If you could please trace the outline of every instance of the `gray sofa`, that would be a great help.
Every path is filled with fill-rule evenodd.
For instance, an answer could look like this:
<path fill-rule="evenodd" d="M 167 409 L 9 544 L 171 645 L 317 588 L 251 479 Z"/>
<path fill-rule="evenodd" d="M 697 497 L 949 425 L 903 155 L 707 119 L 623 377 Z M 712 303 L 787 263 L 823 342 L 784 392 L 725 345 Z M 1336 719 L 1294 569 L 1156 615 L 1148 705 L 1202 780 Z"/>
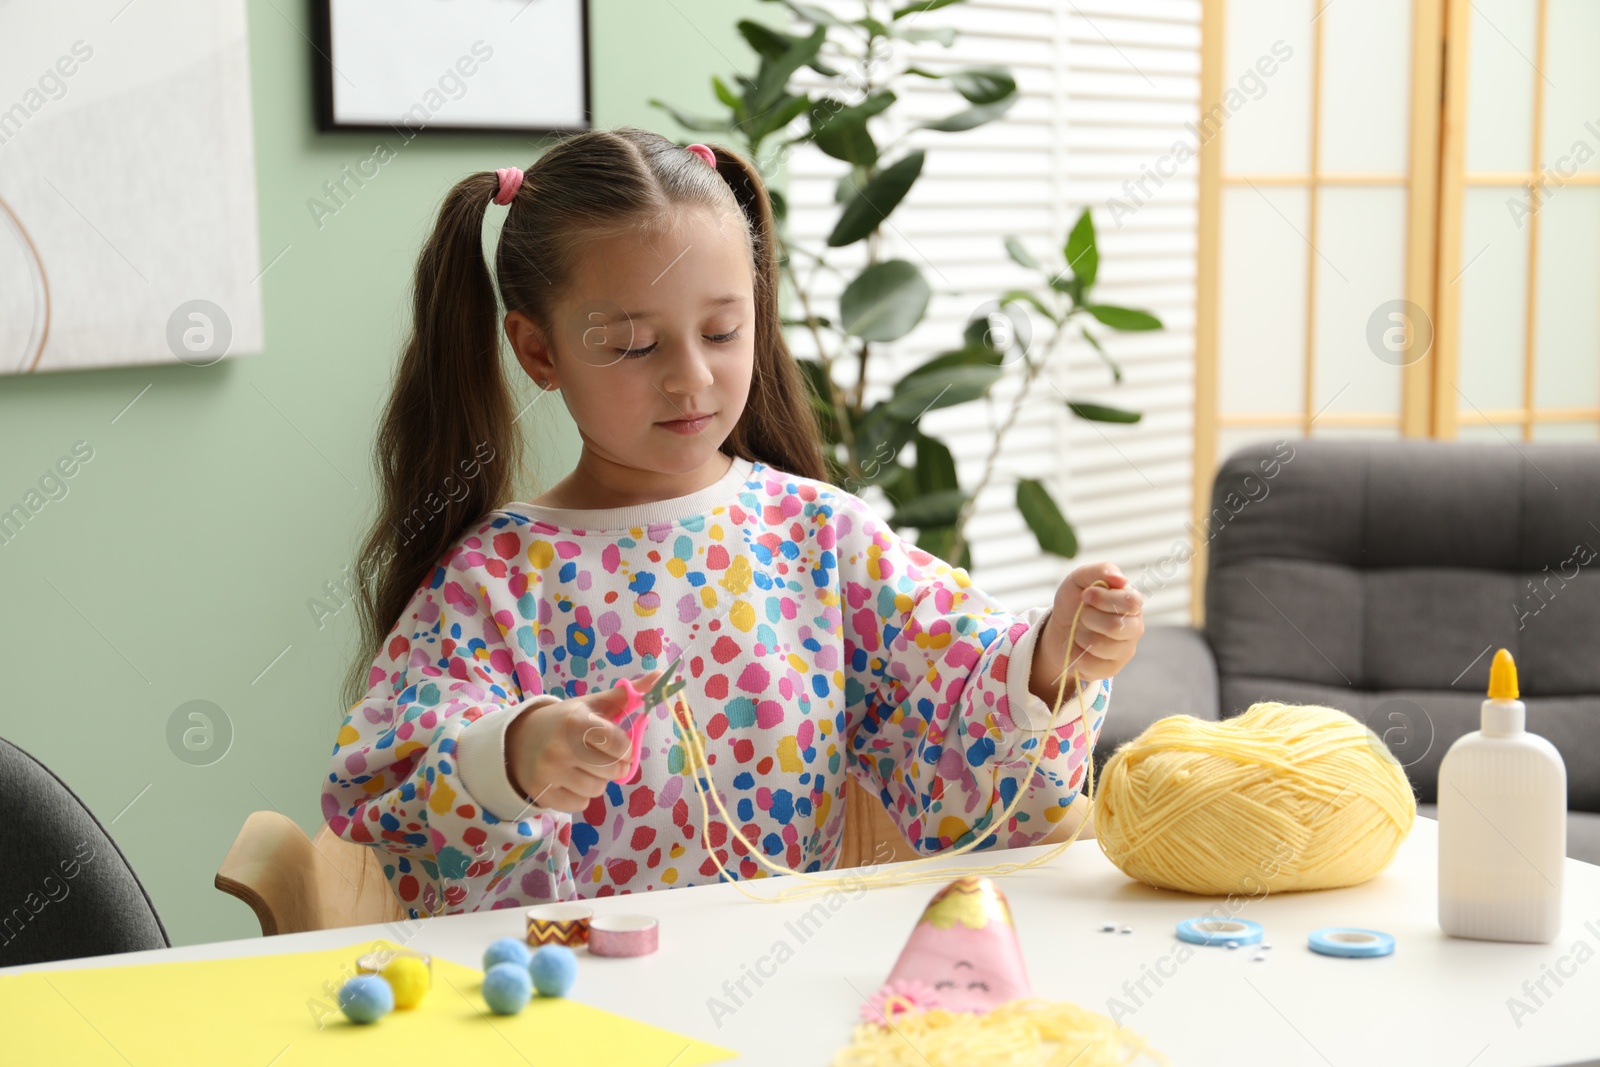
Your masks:
<path fill-rule="evenodd" d="M 1187 543 L 1210 542 L 1203 628 L 1150 625 L 1132 662 L 1116 677 L 1111 705 L 1096 752 L 1097 762 L 1166 714 L 1229 717 L 1262 700 L 1325 705 L 1347 711 L 1384 738 L 1411 778 L 1422 814 L 1434 817 L 1439 764 L 1454 739 L 1478 727 L 1493 649 L 1505 646 L 1516 659 L 1529 730 L 1547 737 L 1562 753 L 1568 776 L 1568 855 L 1600 865 L 1600 445 L 1546 443 L 1486 444 L 1414 440 L 1374 441 L 1299 440 L 1243 447 L 1225 459 L 1214 481 L 1210 522 L 1189 532 Z M 1160 566 L 1129 575 L 1147 594 L 1165 580 Z"/>

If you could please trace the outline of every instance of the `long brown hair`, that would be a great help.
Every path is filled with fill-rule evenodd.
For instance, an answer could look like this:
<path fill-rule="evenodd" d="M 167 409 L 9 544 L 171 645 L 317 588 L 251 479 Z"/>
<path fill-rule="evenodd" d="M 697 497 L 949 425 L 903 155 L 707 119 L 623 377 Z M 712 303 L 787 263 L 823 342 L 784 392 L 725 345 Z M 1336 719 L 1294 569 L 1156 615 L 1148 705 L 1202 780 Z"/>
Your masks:
<path fill-rule="evenodd" d="M 584 239 L 643 228 L 675 207 L 695 206 L 742 213 L 753 260 L 755 324 L 753 377 L 744 413 L 720 450 L 814 480 L 826 478 L 819 428 L 807 389 L 781 332 L 774 222 L 769 197 L 757 169 L 742 155 L 715 145 L 715 175 L 701 159 L 657 133 L 629 126 L 574 134 L 556 143 L 531 166 L 509 206 L 495 255 L 496 279 L 492 282 L 481 250 L 484 212 L 500 185 L 493 170 L 470 174 L 448 192 L 418 262 L 413 284 L 413 325 L 375 441 L 374 461 L 381 485 L 378 517 L 357 555 L 355 593 L 362 643 L 345 681 L 342 706 L 348 710 L 369 689 L 368 670 L 402 611 L 454 543 L 475 521 L 509 501 L 523 471 L 518 415 L 500 350 L 496 287 L 506 311 L 522 311 L 551 338 L 554 307 L 571 282 Z"/>

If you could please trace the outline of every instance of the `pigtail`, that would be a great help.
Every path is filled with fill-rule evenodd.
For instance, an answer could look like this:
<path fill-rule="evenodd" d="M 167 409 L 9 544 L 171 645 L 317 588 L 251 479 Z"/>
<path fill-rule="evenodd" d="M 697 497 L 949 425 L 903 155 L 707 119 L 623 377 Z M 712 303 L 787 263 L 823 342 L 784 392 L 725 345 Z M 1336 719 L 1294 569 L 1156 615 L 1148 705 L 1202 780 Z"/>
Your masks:
<path fill-rule="evenodd" d="M 379 480 L 379 515 L 359 552 L 355 585 L 363 654 L 354 661 L 345 682 L 344 708 L 352 707 L 369 688 L 367 673 L 379 647 L 409 601 L 469 525 L 508 499 L 521 467 L 521 448 L 515 425 L 515 402 L 502 368 L 496 295 L 481 247 L 483 214 L 499 186 L 495 172 L 478 172 L 459 182 L 447 195 L 417 265 L 413 285 L 412 331 L 399 363 L 391 393 L 376 436 L 373 456 Z"/>
<path fill-rule="evenodd" d="M 724 147 L 711 146 L 717 158 L 717 172 L 729 186 L 746 220 L 752 240 L 756 326 L 756 346 L 751 388 L 745 411 L 724 445 L 725 452 L 761 461 L 779 469 L 815 480 L 827 479 L 820 430 L 805 382 L 786 343 L 781 326 L 775 221 L 766 187 L 755 167 L 741 155 Z"/>

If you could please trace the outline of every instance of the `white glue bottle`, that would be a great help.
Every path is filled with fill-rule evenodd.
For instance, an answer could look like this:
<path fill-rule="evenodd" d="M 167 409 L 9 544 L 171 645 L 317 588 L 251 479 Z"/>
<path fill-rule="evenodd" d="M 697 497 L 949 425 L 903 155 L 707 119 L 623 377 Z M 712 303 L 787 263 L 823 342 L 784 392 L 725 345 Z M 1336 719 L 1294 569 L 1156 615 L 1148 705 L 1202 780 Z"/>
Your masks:
<path fill-rule="evenodd" d="M 1481 729 L 1462 736 L 1447 751 L 1438 774 L 1438 921 L 1445 934 L 1485 940 L 1548 943 L 1558 937 L 1562 919 L 1562 886 L 1566 841 L 1566 771 L 1560 754 L 1548 740 L 1525 730 L 1525 705 L 1519 700 L 1515 665 L 1508 650 L 1500 648 L 1492 661 L 1487 699 L 1482 703 Z"/>

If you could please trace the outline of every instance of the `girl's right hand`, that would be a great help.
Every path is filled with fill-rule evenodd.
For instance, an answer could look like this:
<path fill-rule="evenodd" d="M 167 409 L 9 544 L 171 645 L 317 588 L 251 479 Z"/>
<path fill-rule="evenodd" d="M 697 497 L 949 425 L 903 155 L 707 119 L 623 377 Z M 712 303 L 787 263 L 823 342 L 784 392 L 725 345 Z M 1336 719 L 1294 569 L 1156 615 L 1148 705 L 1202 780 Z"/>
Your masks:
<path fill-rule="evenodd" d="M 613 781 L 629 769 L 632 754 L 629 736 L 613 722 L 626 708 L 627 693 L 618 685 L 602 691 L 541 706 L 520 713 L 506 730 L 506 763 L 513 787 L 538 807 L 579 813 Z M 632 679 L 635 689 L 643 693 L 663 674 L 658 669 Z"/>

